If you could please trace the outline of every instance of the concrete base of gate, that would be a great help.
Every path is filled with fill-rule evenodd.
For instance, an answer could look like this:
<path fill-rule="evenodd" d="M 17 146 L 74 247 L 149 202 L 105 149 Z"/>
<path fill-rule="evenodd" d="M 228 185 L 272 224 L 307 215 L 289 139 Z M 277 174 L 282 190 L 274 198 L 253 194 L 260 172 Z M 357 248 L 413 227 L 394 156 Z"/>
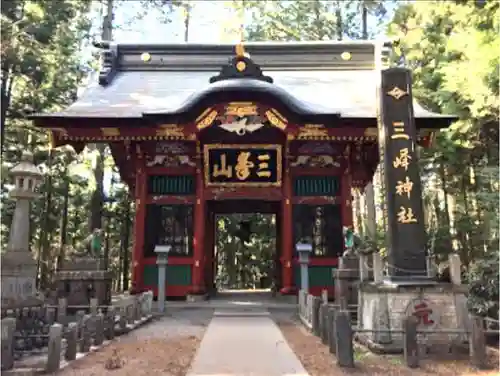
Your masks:
<path fill-rule="evenodd" d="M 430 285 L 422 285 L 393 283 L 385 282 L 376 284 L 372 282 L 361 283 L 359 287 L 358 314 L 358 324 L 355 338 L 374 352 L 381 353 L 399 353 L 403 351 L 403 322 L 406 317 L 413 315 L 419 319 L 418 329 L 426 332 L 419 335 L 419 342 L 428 347 L 445 344 L 450 346 L 463 344 L 467 339 L 467 329 L 469 325 L 469 321 L 466 304 L 466 288 L 448 283 L 437 283 Z"/>

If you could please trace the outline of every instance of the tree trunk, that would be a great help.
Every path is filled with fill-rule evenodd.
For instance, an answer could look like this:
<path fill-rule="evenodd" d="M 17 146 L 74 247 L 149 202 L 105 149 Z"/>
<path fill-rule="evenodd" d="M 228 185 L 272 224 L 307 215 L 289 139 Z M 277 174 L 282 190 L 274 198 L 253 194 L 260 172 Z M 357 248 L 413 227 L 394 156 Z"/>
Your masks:
<path fill-rule="evenodd" d="M 362 7 L 362 39 L 367 40 L 368 38 L 368 28 L 367 24 L 368 12 L 367 6 L 363 4 Z"/>
<path fill-rule="evenodd" d="M 184 42 L 188 43 L 189 39 L 190 23 L 190 19 L 191 5 L 187 2 L 182 5 L 184 12 Z"/>
<path fill-rule="evenodd" d="M 375 195 L 373 183 L 374 182 L 370 182 L 365 188 L 365 193 L 366 215 L 366 230 L 368 237 L 372 240 L 376 240 L 376 233 L 377 229 L 376 226 L 376 218 Z"/>
<path fill-rule="evenodd" d="M 100 143 L 96 145 L 96 147 L 98 153 L 96 160 L 94 171 L 94 175 L 96 186 L 96 188 L 92 195 L 91 202 L 91 212 L 89 226 L 89 230 L 91 233 L 95 229 L 101 229 L 102 227 L 103 195 L 104 197 L 103 189 L 104 167 L 104 155 L 106 148 L 106 144 Z M 113 4 L 113 0 L 107 0 L 106 7 L 106 13 L 103 19 L 102 32 L 102 40 L 107 41 L 112 41 L 112 36 Z"/>
<path fill-rule="evenodd" d="M 65 181 L 64 189 L 63 210 L 61 222 L 61 231 L 60 246 L 59 253 L 57 261 L 57 267 L 59 270 L 64 261 L 65 255 L 65 249 L 67 242 L 67 236 L 68 216 L 69 196 L 70 184 L 70 180 L 67 175 L 68 175 L 68 169 L 66 165 L 64 176 Z"/>
<path fill-rule="evenodd" d="M 49 235 L 50 231 L 49 227 L 50 223 L 50 215 L 52 208 L 52 169 L 53 149 L 49 149 L 48 167 L 48 171 L 46 183 L 46 190 L 45 199 L 46 203 L 45 208 L 41 236 L 43 237 L 40 261 L 40 288 L 44 289 L 48 287 L 49 270 L 50 244 Z"/>

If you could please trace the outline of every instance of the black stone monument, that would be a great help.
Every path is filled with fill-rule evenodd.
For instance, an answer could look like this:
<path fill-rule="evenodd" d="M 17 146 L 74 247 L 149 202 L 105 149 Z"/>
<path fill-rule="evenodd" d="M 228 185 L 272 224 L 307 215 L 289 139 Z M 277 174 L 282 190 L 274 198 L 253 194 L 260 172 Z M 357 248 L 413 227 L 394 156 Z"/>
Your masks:
<path fill-rule="evenodd" d="M 383 162 L 387 198 L 388 228 L 388 274 L 391 282 L 409 282 L 428 281 L 426 270 L 425 235 L 423 205 L 421 196 L 422 192 L 416 147 L 417 135 L 413 110 L 412 83 L 410 70 L 403 68 L 391 68 L 382 71 L 380 95 L 379 141 L 381 158 Z"/>

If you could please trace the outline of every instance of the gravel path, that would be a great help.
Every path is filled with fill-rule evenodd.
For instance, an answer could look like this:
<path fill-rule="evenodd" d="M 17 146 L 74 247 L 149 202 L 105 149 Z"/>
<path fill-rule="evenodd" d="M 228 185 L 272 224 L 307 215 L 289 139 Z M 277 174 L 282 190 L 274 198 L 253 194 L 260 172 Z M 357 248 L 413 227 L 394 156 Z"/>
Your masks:
<path fill-rule="evenodd" d="M 112 372 L 116 376 L 132 375 L 137 376 L 148 375 L 185 376 L 206 329 L 214 313 L 210 310 L 178 310 L 170 313 L 130 333 L 119 338 L 109 345 L 74 362 L 57 374 L 61 376 L 85 376 L 108 375 Z"/>
<path fill-rule="evenodd" d="M 277 318 L 278 325 L 290 346 L 311 376 L 359 376 L 363 375 L 384 376 L 491 376 L 498 375 L 499 366 L 498 362 L 499 354 L 498 350 L 489 349 L 489 358 L 492 369 L 483 371 L 479 371 L 472 368 L 469 363 L 468 354 L 437 354 L 433 356 L 427 356 L 422 360 L 419 368 L 415 369 L 407 368 L 401 355 L 375 355 L 364 347 L 356 345 L 354 355 L 356 368 L 351 370 L 337 367 L 336 358 L 331 354 L 326 346 L 322 344 L 320 339 L 307 331 L 304 327 L 295 320 L 287 319 L 282 316 Z"/>

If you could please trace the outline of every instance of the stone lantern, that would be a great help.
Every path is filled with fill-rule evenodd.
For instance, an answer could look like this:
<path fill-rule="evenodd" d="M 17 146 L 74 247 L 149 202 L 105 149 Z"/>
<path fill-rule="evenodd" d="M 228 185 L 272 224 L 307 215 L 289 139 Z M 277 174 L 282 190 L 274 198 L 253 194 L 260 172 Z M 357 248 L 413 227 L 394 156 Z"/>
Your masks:
<path fill-rule="evenodd" d="M 34 299 L 36 295 L 36 278 L 37 264 L 33 257 L 30 248 L 30 202 L 39 196 L 37 189 L 43 180 L 43 175 L 37 166 L 33 165 L 33 156 L 31 152 L 24 151 L 20 162 L 9 171 L 14 180 L 15 187 L 10 192 L 10 197 L 16 201 L 15 209 L 9 235 L 8 245 L 1 261 L 2 278 L 2 304 L 8 306 L 12 305 L 25 304 L 27 300 Z"/>

